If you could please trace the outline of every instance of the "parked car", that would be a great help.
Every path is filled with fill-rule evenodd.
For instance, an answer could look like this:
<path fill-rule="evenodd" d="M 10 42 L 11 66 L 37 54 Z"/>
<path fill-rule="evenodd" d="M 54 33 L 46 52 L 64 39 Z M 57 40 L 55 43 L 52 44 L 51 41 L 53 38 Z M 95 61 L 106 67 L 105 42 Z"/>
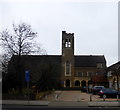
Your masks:
<path fill-rule="evenodd" d="M 120 99 L 120 91 L 119 93 L 116 89 L 104 88 L 103 89 L 99 91 L 98 95 L 101 97 L 105 98 L 108 97 L 116 97 L 117 99 L 117 93 Z"/>
<path fill-rule="evenodd" d="M 104 86 L 94 86 L 92 89 L 92 93 L 94 94 L 98 94 L 100 90 L 104 88 Z"/>
<path fill-rule="evenodd" d="M 88 87 L 84 86 L 83 86 L 81 91 L 84 92 L 88 92 Z"/>

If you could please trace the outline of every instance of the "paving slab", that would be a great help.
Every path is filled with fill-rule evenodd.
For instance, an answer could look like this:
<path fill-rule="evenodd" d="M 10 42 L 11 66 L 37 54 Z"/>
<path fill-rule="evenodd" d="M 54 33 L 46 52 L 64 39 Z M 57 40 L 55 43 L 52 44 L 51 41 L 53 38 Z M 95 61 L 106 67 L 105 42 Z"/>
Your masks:
<path fill-rule="evenodd" d="M 120 102 L 96 102 L 92 101 L 94 102 L 82 101 L 28 101 L 30 102 L 26 101 L 14 100 L 15 101 L 11 100 L 4 100 L 2 104 L 15 105 L 31 105 L 31 106 L 35 105 L 38 106 L 36 105 L 41 106 L 55 106 L 53 107 L 60 106 L 79 106 L 84 107 L 88 107 L 92 106 L 90 107 L 94 106 L 94 107 L 98 106 L 102 106 L 106 107 L 104 106 L 109 107 L 120 107 Z"/>
<path fill-rule="evenodd" d="M 49 103 L 48 106 L 53 107 L 62 107 L 60 106 L 65 107 L 88 107 L 89 106 L 88 102 L 82 102 L 68 101 L 53 101 Z"/>
<path fill-rule="evenodd" d="M 90 107 L 95 106 L 93 107 L 97 106 L 96 107 L 98 106 L 101 107 L 99 106 L 104 107 L 120 107 L 120 102 L 88 102 L 89 106 L 92 106 Z"/>
<path fill-rule="evenodd" d="M 48 106 L 48 104 L 51 102 L 47 101 L 31 101 L 30 99 L 30 101 L 16 100 L 4 100 L 3 99 L 2 104 L 8 104 L 13 105 L 11 104 L 16 105 L 14 104 L 19 105 L 35 105 Z"/>

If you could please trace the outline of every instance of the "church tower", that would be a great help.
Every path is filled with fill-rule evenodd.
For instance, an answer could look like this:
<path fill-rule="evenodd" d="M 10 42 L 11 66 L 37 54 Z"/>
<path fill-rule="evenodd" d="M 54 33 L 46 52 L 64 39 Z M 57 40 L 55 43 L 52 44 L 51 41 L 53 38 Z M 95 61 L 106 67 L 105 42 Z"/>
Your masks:
<path fill-rule="evenodd" d="M 62 31 L 62 87 L 73 87 L 74 72 L 74 33 L 66 33 L 66 31 Z"/>

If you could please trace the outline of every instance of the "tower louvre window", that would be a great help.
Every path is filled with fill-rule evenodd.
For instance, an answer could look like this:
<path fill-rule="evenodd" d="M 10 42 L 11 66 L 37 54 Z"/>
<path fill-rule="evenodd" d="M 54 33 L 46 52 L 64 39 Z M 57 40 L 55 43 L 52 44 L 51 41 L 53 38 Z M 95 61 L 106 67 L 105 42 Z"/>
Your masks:
<path fill-rule="evenodd" d="M 71 47 L 71 42 L 69 38 L 67 38 L 65 42 L 65 47 L 69 47 L 67 48 Z"/>

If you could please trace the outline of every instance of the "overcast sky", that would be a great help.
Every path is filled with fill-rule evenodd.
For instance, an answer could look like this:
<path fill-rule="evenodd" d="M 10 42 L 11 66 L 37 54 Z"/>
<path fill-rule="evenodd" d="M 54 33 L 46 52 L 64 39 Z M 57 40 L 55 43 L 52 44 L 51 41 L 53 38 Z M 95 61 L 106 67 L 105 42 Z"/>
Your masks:
<path fill-rule="evenodd" d="M 46 1 L 47 2 L 40 2 L 36 1 L 32 2 L 23 1 L 19 2 L 10 2 L 6 0 L 6 2 L 0 2 L 0 19 L 1 17 L 0 21 L 1 27 L 0 25 L 0 30 L 2 30 L 6 28 L 11 29 L 12 25 L 12 23 L 19 24 L 19 23 L 24 22 L 31 25 L 33 30 L 38 33 L 38 37 L 37 41 L 41 44 L 44 49 L 46 49 L 48 55 L 61 55 L 61 48 L 62 32 L 63 30 L 69 33 L 74 33 L 75 45 L 75 55 L 104 55 L 107 61 L 107 66 L 117 62 L 118 60 L 118 3 L 113 1 L 114 2 L 80 2 L 74 1 L 70 2 L 64 1 L 53 2 L 55 1 L 50 2 Z"/>

